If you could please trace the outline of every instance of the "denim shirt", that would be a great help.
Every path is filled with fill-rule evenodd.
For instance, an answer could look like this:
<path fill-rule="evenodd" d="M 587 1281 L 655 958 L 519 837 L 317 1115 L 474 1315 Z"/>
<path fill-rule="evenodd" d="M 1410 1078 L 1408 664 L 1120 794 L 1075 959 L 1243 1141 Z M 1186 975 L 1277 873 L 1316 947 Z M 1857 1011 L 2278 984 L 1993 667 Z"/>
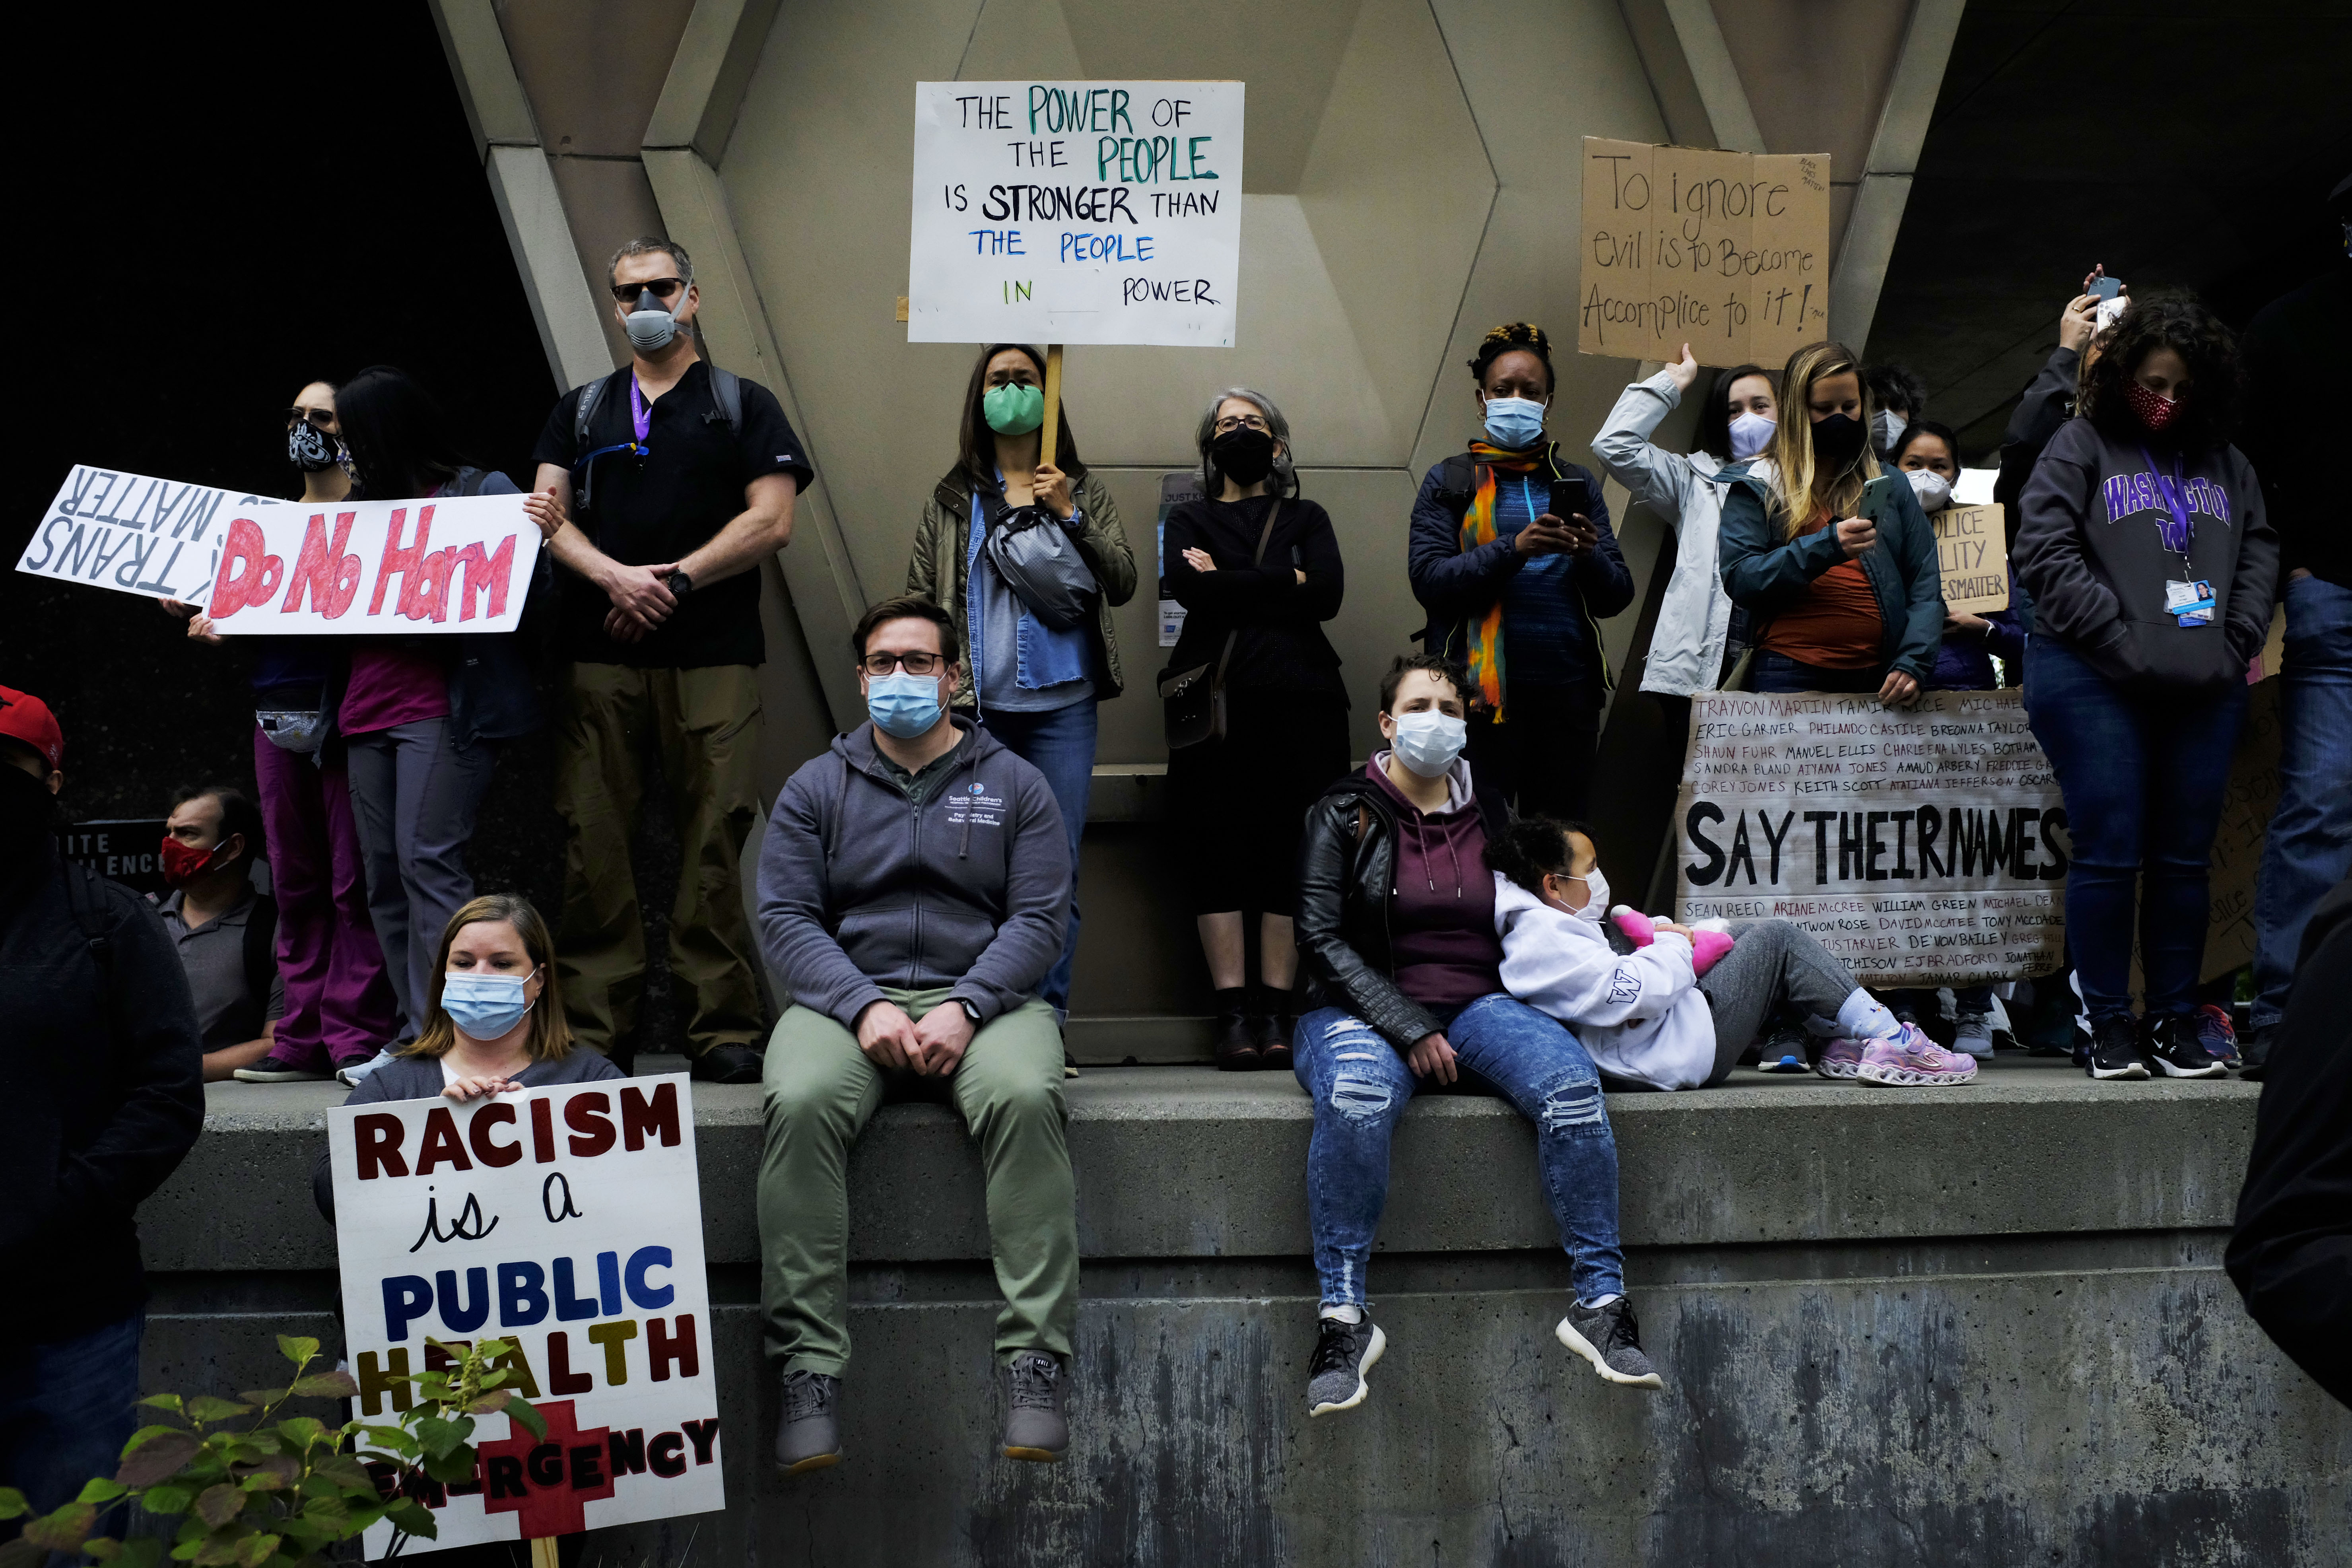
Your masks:
<path fill-rule="evenodd" d="M 988 509 L 976 487 L 972 499 L 966 564 L 966 594 L 972 687 L 979 708 L 1018 712 L 1052 711 L 1092 697 L 1091 649 L 1086 626 L 1055 629 L 1037 620 L 997 573 L 982 549 L 988 523 Z M 1012 653 L 1014 679 L 1006 682 L 1001 670 L 991 674 L 992 657 L 1000 664 Z"/>

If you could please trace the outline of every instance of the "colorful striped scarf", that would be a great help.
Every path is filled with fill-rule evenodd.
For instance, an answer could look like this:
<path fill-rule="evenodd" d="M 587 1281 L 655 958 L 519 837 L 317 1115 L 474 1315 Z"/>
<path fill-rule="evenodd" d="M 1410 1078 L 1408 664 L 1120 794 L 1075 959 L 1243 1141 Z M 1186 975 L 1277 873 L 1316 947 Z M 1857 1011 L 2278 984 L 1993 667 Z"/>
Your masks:
<path fill-rule="evenodd" d="M 1465 553 L 1497 538 L 1495 519 L 1496 468 L 1526 474 L 1543 465 L 1550 452 L 1548 442 L 1520 452 L 1507 450 L 1475 440 L 1468 447 L 1474 462 L 1476 484 L 1460 528 L 1459 547 Z M 1466 666 L 1480 697 L 1496 724 L 1504 721 L 1505 663 L 1501 595 L 1473 626 Z"/>

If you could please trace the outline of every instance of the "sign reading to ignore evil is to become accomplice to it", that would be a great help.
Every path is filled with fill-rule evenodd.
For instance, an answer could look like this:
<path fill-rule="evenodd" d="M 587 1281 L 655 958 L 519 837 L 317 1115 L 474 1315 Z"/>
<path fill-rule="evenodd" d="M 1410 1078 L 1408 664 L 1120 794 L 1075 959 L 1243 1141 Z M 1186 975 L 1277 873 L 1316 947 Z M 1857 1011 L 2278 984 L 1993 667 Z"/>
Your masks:
<path fill-rule="evenodd" d="M 2060 963 L 2070 837 L 2055 773 L 2029 728 L 2019 690 L 1927 693 L 1910 710 L 1885 710 L 1874 696 L 1701 693 L 1693 699 L 1690 742 L 1676 813 L 1678 900 L 1683 920 L 1786 918 L 1808 931 L 1867 984 L 1931 985 L 2049 974 Z"/>
<path fill-rule="evenodd" d="M 1777 371 L 1798 347 L 1827 337 L 1831 158 L 1826 154 L 1751 154 L 1586 137 L 1582 142 L 1579 352 L 1625 358 L 1676 361 L 1685 342 L 1700 363 L 1721 368 L 1752 362 Z"/>
<path fill-rule="evenodd" d="M 512 1385 L 547 1421 L 543 1442 L 501 1414 L 477 1417 L 478 1468 L 470 1483 L 422 1487 L 439 1535 L 404 1542 L 404 1552 L 547 1536 L 724 1508 L 719 1411 L 689 1081 L 677 1074 L 511 1093 L 457 1106 L 442 1098 L 331 1109 L 328 1122 L 347 1344 L 362 1420 L 408 1407 L 409 1385 L 386 1380 L 447 1363 L 429 1340 L 458 1344 L 492 1337 L 514 1343 Z M 372 1562 L 391 1551 L 393 1527 L 380 1524 L 366 1538 Z"/>
<path fill-rule="evenodd" d="M 918 83 L 907 325 L 908 342 L 1234 346 L 1238 291 L 1244 89 L 1241 81 L 1017 81 Z"/>

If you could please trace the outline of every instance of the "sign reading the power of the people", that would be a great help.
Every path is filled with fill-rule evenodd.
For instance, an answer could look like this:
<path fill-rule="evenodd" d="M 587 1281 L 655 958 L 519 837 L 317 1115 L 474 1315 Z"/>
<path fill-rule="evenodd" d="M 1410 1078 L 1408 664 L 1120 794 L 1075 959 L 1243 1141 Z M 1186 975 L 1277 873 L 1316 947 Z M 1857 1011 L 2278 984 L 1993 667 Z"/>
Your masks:
<path fill-rule="evenodd" d="M 540 531 L 523 510 L 523 496 L 509 494 L 398 501 L 355 501 L 224 508 L 226 519 L 206 611 L 213 629 L 225 635 L 468 633 L 513 631 L 520 620 L 541 543 Z"/>
<path fill-rule="evenodd" d="M 1884 709 L 1874 696 L 1704 694 L 1694 697 L 1690 742 L 1676 814 L 1678 893 L 1683 920 L 1786 918 L 1808 931 L 1868 984 L 1944 984 L 2048 973 L 2058 965 L 2063 930 L 2063 889 L 2071 841 L 2055 774 L 2028 727 L 2020 691 L 1927 693 L 1907 712 Z"/>
<path fill-rule="evenodd" d="M 436 1345 L 496 1338 L 513 1343 L 514 1386 L 547 1421 L 543 1442 L 502 1415 L 478 1417 L 478 1467 L 470 1483 L 424 1488 L 439 1536 L 405 1543 L 407 1552 L 485 1542 L 530 1539 L 724 1508 L 716 1368 L 704 1261 L 692 1108 L 688 1077 L 678 1074 L 514 1093 L 457 1106 L 444 1098 L 331 1109 L 328 1121 L 347 1343 L 362 1419 L 409 1407 L 409 1385 L 387 1380 L 447 1363 Z M 368 1535 L 367 1557 L 381 1560 L 391 1543 L 389 1525 Z"/>
<path fill-rule="evenodd" d="M 1677 360 L 1685 342 L 1699 363 L 1721 368 L 1753 362 L 1777 371 L 1798 346 L 1827 337 L 1831 158 L 1825 154 L 1749 154 L 1589 138 L 1583 138 L 1579 352 L 1633 359 Z"/>
<path fill-rule="evenodd" d="M 19 557 L 18 571 L 115 591 L 203 605 L 210 593 L 231 514 L 277 504 L 250 495 L 78 464 L 66 478 Z"/>
<path fill-rule="evenodd" d="M 908 321 L 908 342 L 999 342 L 1230 347 L 1234 342 L 1243 173 L 1244 84 L 1238 81 L 1021 81 L 918 83 Z"/>

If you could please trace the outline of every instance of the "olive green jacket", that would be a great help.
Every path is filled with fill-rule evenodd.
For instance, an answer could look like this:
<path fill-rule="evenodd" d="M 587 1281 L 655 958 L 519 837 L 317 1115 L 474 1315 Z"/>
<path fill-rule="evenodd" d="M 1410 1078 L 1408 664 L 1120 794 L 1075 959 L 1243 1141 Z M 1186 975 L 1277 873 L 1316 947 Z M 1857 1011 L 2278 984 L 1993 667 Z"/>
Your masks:
<path fill-rule="evenodd" d="M 953 616 L 961 673 L 950 706 L 966 710 L 976 706 L 971 682 L 971 663 L 964 573 L 971 512 L 971 481 L 959 469 L 940 480 L 925 508 L 915 539 L 906 590 L 940 605 Z M 1099 700 L 1118 696 L 1124 686 L 1111 608 L 1131 599 L 1139 584 L 1136 563 L 1109 490 L 1090 472 L 1076 480 L 1075 497 L 1084 522 L 1076 542 L 1081 556 L 1101 587 L 1094 632 L 1096 698 Z"/>

